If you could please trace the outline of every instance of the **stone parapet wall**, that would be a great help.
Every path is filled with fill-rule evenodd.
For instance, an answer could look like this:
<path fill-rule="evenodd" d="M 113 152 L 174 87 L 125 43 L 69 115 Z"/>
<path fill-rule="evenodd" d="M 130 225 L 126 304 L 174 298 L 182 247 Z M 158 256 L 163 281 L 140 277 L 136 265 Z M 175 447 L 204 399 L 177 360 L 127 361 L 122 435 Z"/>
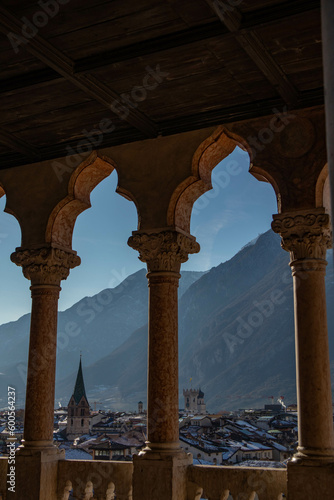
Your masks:
<path fill-rule="evenodd" d="M 256 493 L 260 500 L 282 500 L 286 497 L 287 491 L 287 471 L 284 469 L 264 468 L 204 466 L 190 466 L 188 469 L 188 500 L 199 500 L 201 497 L 209 500 L 228 500 L 230 493 L 234 499 L 238 498 L 254 500 Z"/>
<path fill-rule="evenodd" d="M 91 494 L 94 492 L 94 499 L 101 500 L 113 500 L 116 496 L 118 500 L 132 500 L 132 486 L 133 462 L 100 461 L 60 460 L 58 467 L 58 485 L 57 500 L 68 500 L 71 490 L 74 498 L 92 498 Z"/>

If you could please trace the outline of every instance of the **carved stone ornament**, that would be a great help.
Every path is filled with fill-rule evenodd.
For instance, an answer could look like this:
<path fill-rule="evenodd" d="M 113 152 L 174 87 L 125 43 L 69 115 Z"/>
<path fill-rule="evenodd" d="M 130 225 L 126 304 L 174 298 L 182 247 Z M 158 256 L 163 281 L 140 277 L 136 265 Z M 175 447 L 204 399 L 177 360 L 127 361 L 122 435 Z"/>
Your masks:
<path fill-rule="evenodd" d="M 148 271 L 168 271 L 179 272 L 181 264 L 188 260 L 188 254 L 199 253 L 200 247 L 194 238 L 185 234 L 171 230 L 166 230 L 155 233 L 135 233 L 128 239 L 128 245 L 138 251 L 140 260 L 147 263 Z"/>
<path fill-rule="evenodd" d="M 68 277 L 70 269 L 79 265 L 81 261 L 79 256 L 74 253 L 57 248 L 51 247 L 44 247 L 46 248 L 32 249 L 19 249 L 11 255 L 12 262 L 22 267 L 22 270 L 25 277 L 31 281 L 33 285 L 40 284 L 59 285 L 60 281 Z"/>
<path fill-rule="evenodd" d="M 300 259 L 326 259 L 326 250 L 332 247 L 332 239 L 330 223 L 330 216 L 325 212 L 323 208 L 318 209 L 287 213 L 272 216 L 274 219 L 272 226 L 273 231 L 280 234 L 282 238 L 281 247 L 290 252 L 291 262 Z"/>

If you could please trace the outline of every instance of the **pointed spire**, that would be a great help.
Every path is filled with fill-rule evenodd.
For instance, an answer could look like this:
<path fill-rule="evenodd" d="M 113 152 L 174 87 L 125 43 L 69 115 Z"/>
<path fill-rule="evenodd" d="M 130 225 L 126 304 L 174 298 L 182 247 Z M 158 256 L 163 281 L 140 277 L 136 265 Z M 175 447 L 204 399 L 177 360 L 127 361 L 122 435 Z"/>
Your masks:
<path fill-rule="evenodd" d="M 78 404 L 83 396 L 84 396 L 87 401 L 87 397 L 86 395 L 84 382 L 82 370 L 82 365 L 81 358 L 82 356 L 80 352 L 80 358 L 79 367 L 76 380 L 73 396 L 75 400 L 76 404 Z"/>

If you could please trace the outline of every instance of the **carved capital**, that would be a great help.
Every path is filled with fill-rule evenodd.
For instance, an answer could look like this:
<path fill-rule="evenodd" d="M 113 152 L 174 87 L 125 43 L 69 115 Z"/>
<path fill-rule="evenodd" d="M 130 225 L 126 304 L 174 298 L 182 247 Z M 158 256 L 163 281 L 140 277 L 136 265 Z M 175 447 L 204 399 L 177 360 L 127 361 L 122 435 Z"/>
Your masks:
<path fill-rule="evenodd" d="M 32 285 L 59 285 L 60 281 L 67 278 L 71 269 L 79 265 L 81 261 L 75 252 L 69 252 L 58 248 L 50 247 L 44 247 L 46 248 L 32 249 L 19 249 L 11 255 L 11 259 L 16 265 L 21 266 L 24 276 L 32 282 Z"/>
<path fill-rule="evenodd" d="M 143 262 L 147 262 L 148 272 L 157 271 L 168 271 L 179 272 L 181 264 L 187 261 L 190 254 L 199 252 L 200 247 L 195 238 L 179 232 L 171 230 L 167 230 L 155 233 L 144 233 L 138 232 L 133 234 L 128 241 L 129 246 L 139 251 L 139 259 Z"/>
<path fill-rule="evenodd" d="M 291 262 L 303 259 L 319 259 L 326 260 L 326 250 L 332 247 L 332 239 L 330 221 L 330 217 L 323 208 L 315 208 L 314 210 L 310 210 L 279 214 L 273 216 L 272 228 L 274 232 L 279 233 L 282 239 L 281 244 L 282 248 L 290 252 Z"/>

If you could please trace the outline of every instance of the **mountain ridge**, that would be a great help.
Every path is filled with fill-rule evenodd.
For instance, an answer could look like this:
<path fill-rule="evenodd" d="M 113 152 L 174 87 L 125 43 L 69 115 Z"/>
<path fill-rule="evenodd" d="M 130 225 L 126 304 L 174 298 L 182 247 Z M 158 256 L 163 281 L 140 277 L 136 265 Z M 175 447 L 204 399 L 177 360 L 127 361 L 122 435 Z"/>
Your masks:
<path fill-rule="evenodd" d="M 56 373 L 58 381 L 74 372 L 77 368 L 74 364 L 81 350 L 86 364 L 90 364 L 116 349 L 137 328 L 147 323 L 148 311 L 148 292 L 147 281 L 145 277 L 146 272 L 143 268 L 128 277 L 114 288 L 107 288 L 92 296 L 84 297 L 64 311 L 59 311 L 58 318 L 57 367 Z M 0 326 L 0 341 L 3 347 L 0 351 L 0 403 L 6 401 L 6 395 L 7 385 L 17 386 L 17 395 L 21 405 L 24 399 L 27 364 L 30 322 L 30 314 L 26 314 L 16 321 L 6 323 Z M 181 296 L 194 280 L 203 275 L 203 272 L 191 271 L 184 271 L 180 286 Z"/>
<path fill-rule="evenodd" d="M 267 398 L 284 396 L 287 403 L 296 403 L 294 344 L 293 290 L 288 253 L 281 249 L 279 236 L 269 230 L 246 245 L 232 258 L 204 273 L 183 272 L 180 282 L 179 321 L 179 376 L 180 406 L 182 407 L 182 389 L 188 386 L 191 378 L 193 386 L 200 387 L 204 390 L 207 407 L 210 411 L 246 407 L 263 406 Z M 84 350 L 84 377 L 89 401 L 100 402 L 105 408 L 122 409 L 135 409 L 139 400 L 146 402 L 147 360 L 147 284 L 144 268 L 121 283 L 108 304 L 100 311 L 101 301 L 108 302 L 108 292 L 102 291 L 94 296 L 96 301 L 95 307 L 86 297 L 73 306 L 73 311 L 82 304 L 86 304 L 85 315 L 80 316 L 84 327 L 94 311 L 96 317 L 90 323 L 94 328 L 88 337 L 88 347 L 94 349 L 96 344 L 100 344 L 95 356 L 89 358 Z M 58 353 L 57 369 L 56 400 L 66 405 L 73 390 L 77 366 L 75 361 L 81 346 L 82 332 L 72 338 L 69 334 L 75 332 L 75 327 L 68 328 L 69 344 L 64 346 Z M 333 259 L 329 259 L 326 283 L 328 302 L 332 304 L 334 297 Z M 334 308 L 328 308 L 329 339 L 331 364 L 334 370 L 334 339 L 332 334 L 334 323 Z M 64 313 L 59 313 L 59 338 L 64 341 Z M 14 379 L 20 369 L 17 364 L 8 368 L 8 375 Z M 19 319 L 25 326 L 27 316 Z M 122 333 L 113 334 L 122 325 Z M 125 315 L 127 325 L 125 329 L 123 324 Z M 24 380 L 24 369 L 19 376 Z M 124 314 L 120 316 L 120 305 Z M 108 325 L 104 332 L 104 324 Z"/>

